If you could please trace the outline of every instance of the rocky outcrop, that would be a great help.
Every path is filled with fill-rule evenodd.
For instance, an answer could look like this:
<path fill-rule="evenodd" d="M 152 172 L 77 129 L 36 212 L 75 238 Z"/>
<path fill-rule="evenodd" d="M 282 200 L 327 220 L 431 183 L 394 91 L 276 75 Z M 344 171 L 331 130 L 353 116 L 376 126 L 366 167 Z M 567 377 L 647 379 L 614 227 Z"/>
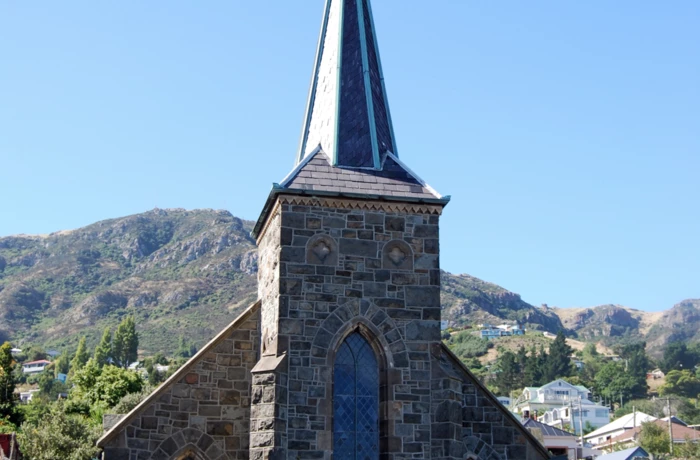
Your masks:
<path fill-rule="evenodd" d="M 514 293 L 492 283 L 485 282 L 477 278 L 467 275 L 453 275 L 443 272 L 442 277 L 442 294 L 441 298 L 443 312 L 442 319 L 449 321 L 450 325 L 457 327 L 469 324 L 515 322 L 522 324 L 531 329 L 538 329 L 555 333 L 564 327 L 557 315 L 545 308 L 538 308 L 522 300 L 519 294 Z"/>

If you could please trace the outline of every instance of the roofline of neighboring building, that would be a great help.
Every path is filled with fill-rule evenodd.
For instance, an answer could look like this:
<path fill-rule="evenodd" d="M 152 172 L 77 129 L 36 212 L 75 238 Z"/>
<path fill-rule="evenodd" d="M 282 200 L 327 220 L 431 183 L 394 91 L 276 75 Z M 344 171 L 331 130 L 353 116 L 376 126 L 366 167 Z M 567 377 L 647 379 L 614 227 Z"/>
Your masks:
<path fill-rule="evenodd" d="M 441 342 L 442 351 L 448 355 L 461 369 L 464 372 L 472 379 L 473 383 L 483 391 L 484 395 L 494 403 L 499 405 L 501 404 L 496 397 L 468 368 L 445 344 Z M 503 411 L 505 417 L 509 418 L 514 423 L 516 427 L 540 452 L 546 458 L 551 458 L 549 451 L 542 444 L 528 429 L 524 427 L 520 420 L 512 413 L 508 410 Z"/>
<path fill-rule="evenodd" d="M 284 194 L 313 197 L 330 198 L 344 198 L 370 200 L 388 202 L 419 204 L 427 204 L 445 206 L 450 202 L 451 196 L 446 196 L 439 198 L 421 198 L 396 196 L 378 195 L 362 193 L 351 193 L 310 190 L 286 188 L 279 184 L 273 182 L 273 187 L 269 194 L 262 211 L 251 233 L 252 237 L 257 240 L 274 205 L 278 196 Z"/>
<path fill-rule="evenodd" d="M 23 366 L 31 364 L 45 363 L 50 364 L 51 362 L 52 361 L 44 360 L 37 360 L 35 361 L 34 361 L 22 363 L 22 367 Z"/>
<path fill-rule="evenodd" d="M 262 301 L 257 300 L 203 347 L 180 368 L 133 409 L 101 437 L 95 444 L 99 447 L 104 447 L 106 443 L 110 441 L 130 423 L 133 418 L 139 414 L 158 398 L 164 391 L 183 378 L 199 360 L 199 358 L 208 352 L 222 341 L 227 338 L 231 331 L 238 327 L 244 322 L 248 320 L 253 314 L 259 310 Z"/>
<path fill-rule="evenodd" d="M 625 430 L 632 429 L 635 427 L 630 427 L 626 426 L 626 422 L 619 426 L 613 428 L 609 428 L 605 431 L 600 431 L 609 426 L 617 422 L 625 417 L 632 416 L 634 413 L 630 413 L 624 415 L 613 421 L 599 428 L 588 434 L 584 435 L 584 439 L 590 439 L 608 434 L 608 433 L 619 430 Z M 645 423 L 650 421 L 654 421 L 658 420 L 657 418 L 648 414 L 644 413 L 640 411 L 636 411 L 636 415 L 633 416 L 633 418 L 640 417 L 644 417 L 647 419 L 643 421 L 640 418 L 640 423 Z M 632 423 L 636 423 L 633 420 Z M 654 419 L 650 420 L 649 418 Z"/>

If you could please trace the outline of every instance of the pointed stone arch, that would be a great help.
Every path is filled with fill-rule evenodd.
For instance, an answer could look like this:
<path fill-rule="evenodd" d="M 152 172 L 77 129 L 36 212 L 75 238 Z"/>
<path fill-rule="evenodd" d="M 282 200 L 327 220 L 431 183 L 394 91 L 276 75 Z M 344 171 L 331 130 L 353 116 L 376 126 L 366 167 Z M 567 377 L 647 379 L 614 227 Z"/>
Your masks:
<path fill-rule="evenodd" d="M 325 400 L 320 402 L 324 414 L 330 422 L 326 427 L 328 438 L 333 439 L 333 369 L 339 347 L 352 334 L 359 333 L 371 346 L 375 354 L 379 368 L 379 427 L 380 446 L 384 449 L 390 445 L 389 433 L 393 432 L 393 420 L 390 414 L 391 408 L 389 394 L 394 385 L 401 382 L 401 370 L 397 368 L 408 366 L 407 354 L 402 331 L 383 309 L 366 300 L 357 299 L 340 306 L 322 322 L 313 342 L 312 355 L 325 359 L 326 367 L 329 371 L 325 384 Z"/>
<path fill-rule="evenodd" d="M 335 309 L 321 324 L 312 343 L 312 355 L 319 358 L 326 358 L 327 365 L 332 366 L 337 348 L 348 335 L 353 332 L 355 328 L 359 328 L 377 353 L 383 359 L 385 368 L 404 367 L 407 363 L 407 354 L 402 331 L 385 311 L 367 300 L 353 299 Z"/>
<path fill-rule="evenodd" d="M 168 438 L 161 442 L 157 449 L 153 452 L 150 458 L 153 460 L 160 460 L 164 459 L 173 460 L 214 460 L 219 458 L 223 453 L 212 437 L 195 428 L 186 428 L 175 433 Z"/>

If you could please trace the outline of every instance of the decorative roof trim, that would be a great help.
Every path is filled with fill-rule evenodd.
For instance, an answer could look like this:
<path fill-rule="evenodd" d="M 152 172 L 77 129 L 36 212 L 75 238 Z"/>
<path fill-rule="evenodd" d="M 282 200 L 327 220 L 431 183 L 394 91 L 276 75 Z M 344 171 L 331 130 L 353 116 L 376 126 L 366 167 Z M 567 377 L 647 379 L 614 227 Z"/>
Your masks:
<path fill-rule="evenodd" d="M 386 157 L 392 159 L 398 164 L 409 174 L 422 186 L 428 190 L 433 194 L 439 199 L 443 199 L 449 202 L 451 198 L 450 196 L 444 196 L 439 193 L 433 188 L 428 184 L 410 168 L 403 162 L 396 155 L 391 152 L 387 152 Z"/>
<path fill-rule="evenodd" d="M 330 197 L 287 195 L 279 195 L 279 202 L 282 204 L 287 204 L 307 206 L 315 206 L 331 208 L 367 210 L 374 211 L 415 213 L 435 215 L 441 215 L 443 207 L 443 205 L 402 202 L 378 201 L 363 199 L 350 199 L 344 196 L 336 198 Z M 393 197 L 384 197 L 388 199 Z"/>
<path fill-rule="evenodd" d="M 180 368 L 110 429 L 95 443 L 99 447 L 103 447 L 125 428 L 131 421 L 151 404 L 163 393 L 173 385 L 182 379 L 200 359 L 213 348 L 228 337 L 229 334 L 247 320 L 260 309 L 261 301 L 257 300 L 203 347 Z"/>
<path fill-rule="evenodd" d="M 280 203 L 310 206 L 317 206 L 333 208 L 367 210 L 375 211 L 415 213 L 437 215 L 441 215 L 443 207 L 448 204 L 449 200 L 444 199 L 415 198 L 347 193 L 318 191 L 314 190 L 284 189 L 276 183 L 269 195 L 264 207 L 251 235 L 259 243 L 263 237 L 271 221 L 278 209 Z"/>

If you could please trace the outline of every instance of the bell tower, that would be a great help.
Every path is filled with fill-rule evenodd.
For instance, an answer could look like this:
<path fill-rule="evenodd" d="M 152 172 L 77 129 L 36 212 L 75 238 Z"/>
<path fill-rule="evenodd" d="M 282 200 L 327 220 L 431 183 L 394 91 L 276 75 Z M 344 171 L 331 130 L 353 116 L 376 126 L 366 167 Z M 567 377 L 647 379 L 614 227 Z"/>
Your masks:
<path fill-rule="evenodd" d="M 327 0 L 295 167 L 283 181 L 274 185 L 253 233 L 259 244 L 259 297 L 261 301 L 261 359 L 254 369 L 251 417 L 251 457 L 259 458 L 332 458 L 377 458 L 383 453 L 430 455 L 431 350 L 440 345 L 439 217 L 450 198 L 438 194 L 399 160 L 369 0 Z"/>

